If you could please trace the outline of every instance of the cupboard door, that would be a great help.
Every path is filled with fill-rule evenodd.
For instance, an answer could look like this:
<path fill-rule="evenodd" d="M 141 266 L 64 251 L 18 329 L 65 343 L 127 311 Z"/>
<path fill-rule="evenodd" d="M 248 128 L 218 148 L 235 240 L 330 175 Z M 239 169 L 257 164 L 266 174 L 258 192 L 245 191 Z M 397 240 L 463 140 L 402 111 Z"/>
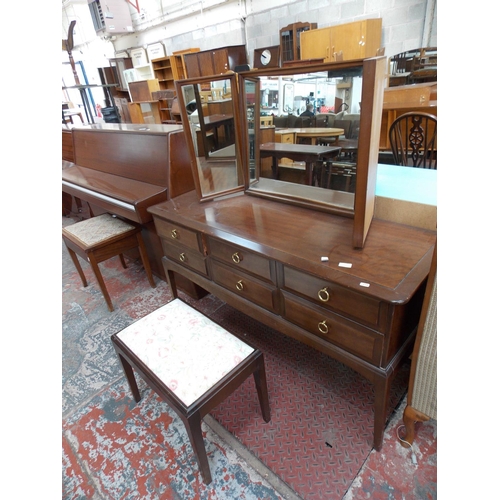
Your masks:
<path fill-rule="evenodd" d="M 197 53 L 193 54 L 185 54 L 184 60 L 186 71 L 186 78 L 192 78 L 201 77 L 202 73 L 200 67 L 198 54 Z"/>
<path fill-rule="evenodd" d="M 226 49 L 219 49 L 221 50 L 216 50 L 212 52 L 213 68 L 213 74 L 222 74 L 226 73 L 229 69 L 229 63 L 227 51 Z"/>
<path fill-rule="evenodd" d="M 301 59 L 305 60 L 308 59 L 312 59 L 323 58 L 325 63 L 331 61 L 332 54 L 331 27 L 323 28 L 302 32 L 300 36 L 301 46 Z"/>
<path fill-rule="evenodd" d="M 381 47 L 381 35 L 382 19 L 371 19 L 371 20 L 349 23 L 332 27 L 332 42 L 336 52 L 343 51 L 343 60 L 362 59 L 376 56 L 377 49 Z"/>

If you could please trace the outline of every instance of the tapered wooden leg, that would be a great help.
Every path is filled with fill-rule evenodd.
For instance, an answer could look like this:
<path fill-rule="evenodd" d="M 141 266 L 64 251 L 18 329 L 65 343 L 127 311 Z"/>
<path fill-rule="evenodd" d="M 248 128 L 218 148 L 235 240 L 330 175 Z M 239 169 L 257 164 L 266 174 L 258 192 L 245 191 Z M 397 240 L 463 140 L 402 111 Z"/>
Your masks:
<path fill-rule="evenodd" d="M 109 311 L 112 312 L 114 309 L 113 305 L 108 292 L 104 281 L 97 262 L 91 251 L 88 255 L 91 266 L 98 282 L 99 286 L 108 306 Z"/>
<path fill-rule="evenodd" d="M 119 254 L 119 257 L 123 268 L 126 269 L 127 267 L 127 265 L 125 260 L 123 254 Z"/>
<path fill-rule="evenodd" d="M 211 483 L 212 480 L 211 473 L 204 443 L 201 426 L 201 419 L 200 414 L 197 412 L 186 420 L 186 428 L 202 475 L 203 480 L 207 485 Z"/>
<path fill-rule="evenodd" d="M 175 277 L 175 273 L 171 270 L 166 270 L 166 275 L 169 286 L 171 290 L 172 295 L 173 299 L 178 298 L 178 292 Z"/>
<path fill-rule="evenodd" d="M 141 234 L 137 232 L 137 238 L 139 249 L 140 254 L 144 268 L 146 272 L 149 282 L 152 288 L 156 287 L 153 277 L 146 248 Z"/>
<path fill-rule="evenodd" d="M 382 445 L 383 437 L 386 421 L 390 389 L 390 379 L 380 379 L 375 382 L 375 386 L 374 431 L 374 446 L 377 451 L 380 451 Z"/>
<path fill-rule="evenodd" d="M 134 373 L 132 366 L 128 362 L 121 354 L 117 353 L 124 372 L 128 382 L 129 387 L 133 395 L 134 399 L 137 404 L 141 400 L 141 396 Z"/>
<path fill-rule="evenodd" d="M 71 258 L 77 270 L 82 281 L 84 287 L 87 287 L 88 285 L 87 281 L 84 274 L 76 253 L 71 249 L 68 247 L 66 247 Z"/>
<path fill-rule="evenodd" d="M 262 354 L 259 357 L 258 362 L 260 366 L 253 374 L 256 387 L 260 404 L 262 414 L 265 422 L 269 422 L 271 419 L 271 415 L 268 392 L 264 361 Z"/>

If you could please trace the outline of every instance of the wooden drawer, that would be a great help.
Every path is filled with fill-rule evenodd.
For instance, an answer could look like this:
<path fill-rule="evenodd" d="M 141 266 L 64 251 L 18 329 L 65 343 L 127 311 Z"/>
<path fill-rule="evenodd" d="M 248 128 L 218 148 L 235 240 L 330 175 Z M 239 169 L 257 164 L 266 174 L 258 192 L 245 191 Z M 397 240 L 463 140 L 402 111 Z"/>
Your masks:
<path fill-rule="evenodd" d="M 368 325 L 376 328 L 380 328 L 380 301 L 371 298 L 321 279 L 317 277 L 304 273 L 284 265 L 284 288 L 312 300 L 315 304 L 325 307 L 337 312 L 348 315 L 354 319 Z M 320 294 L 324 301 L 319 298 Z"/>
<path fill-rule="evenodd" d="M 294 133 L 282 133 L 276 132 L 275 136 L 276 138 L 276 142 L 278 142 L 292 144 L 294 143 Z"/>
<path fill-rule="evenodd" d="M 238 295 L 269 310 L 274 311 L 273 292 L 276 292 L 276 288 L 260 281 L 243 272 L 215 261 L 211 261 L 212 272 L 214 281 L 219 284 Z"/>
<path fill-rule="evenodd" d="M 376 332 L 328 311 L 328 310 L 317 307 L 305 301 L 286 292 L 283 292 L 285 309 L 284 316 L 287 320 L 314 334 L 326 339 L 336 345 L 378 366 L 380 365 L 384 336 Z"/>
<path fill-rule="evenodd" d="M 171 243 L 162 238 L 161 241 L 164 254 L 166 256 L 171 260 L 181 264 L 186 267 L 191 269 L 208 277 L 208 272 L 206 264 L 206 259 L 198 252 L 190 250 L 185 247 Z"/>
<path fill-rule="evenodd" d="M 245 270 L 271 282 L 275 282 L 274 275 L 271 271 L 271 263 L 268 259 L 241 247 L 225 243 L 216 239 L 209 239 L 210 255 L 238 269 Z"/>
<path fill-rule="evenodd" d="M 157 232 L 160 237 L 172 242 L 185 246 L 202 254 L 203 253 L 201 241 L 201 237 L 197 232 L 175 224 L 169 221 L 165 221 L 156 217 L 154 219 Z"/>

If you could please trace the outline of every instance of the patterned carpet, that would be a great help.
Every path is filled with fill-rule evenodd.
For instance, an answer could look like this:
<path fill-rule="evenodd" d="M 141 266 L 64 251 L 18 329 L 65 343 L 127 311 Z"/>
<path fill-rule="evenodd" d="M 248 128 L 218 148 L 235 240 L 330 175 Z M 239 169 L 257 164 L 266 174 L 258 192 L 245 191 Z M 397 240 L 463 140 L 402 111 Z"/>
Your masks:
<path fill-rule="evenodd" d="M 371 451 L 373 427 L 373 388 L 365 379 L 340 363 L 247 317 L 210 295 L 198 301 L 181 297 L 229 330 L 243 334 L 264 352 L 273 420 L 267 424 L 262 421 L 254 384 L 251 378 L 215 409 L 202 425 L 214 482 L 208 486 L 203 483 L 182 422 L 153 392 L 142 383 L 143 400 L 136 405 L 129 391 L 109 339 L 110 335 L 172 299 L 167 284 L 156 278 L 157 288 L 151 289 L 141 265 L 132 263 L 124 270 L 117 257 L 100 264 L 116 311 L 109 313 L 89 266 L 82 264 L 90 285 L 84 289 L 63 245 L 63 400 L 63 499 L 237 499 L 279 499 L 436 498 L 437 433 L 435 422 L 417 426 L 418 440 L 415 447 L 419 461 L 417 467 L 411 463 L 408 451 L 397 442 L 396 433 L 401 420 L 409 364 L 402 370 L 394 385 L 391 398 L 391 408 L 396 410 L 388 426 L 382 453 Z M 63 225 L 74 221 L 63 217 Z"/>

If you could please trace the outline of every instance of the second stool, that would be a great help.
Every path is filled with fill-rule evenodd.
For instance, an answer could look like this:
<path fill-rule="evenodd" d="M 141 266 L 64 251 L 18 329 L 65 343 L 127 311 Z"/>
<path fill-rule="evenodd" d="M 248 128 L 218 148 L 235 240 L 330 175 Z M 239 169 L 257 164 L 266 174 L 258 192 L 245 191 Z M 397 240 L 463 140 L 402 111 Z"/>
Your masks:
<path fill-rule="evenodd" d="M 138 248 L 151 287 L 156 288 L 146 250 L 141 234 L 141 227 L 132 224 L 106 213 L 89 219 L 84 220 L 63 228 L 62 236 L 71 258 L 80 276 L 84 287 L 88 285 L 77 255 L 90 262 L 91 266 L 110 311 L 114 310 L 113 305 L 101 273 L 98 264 L 119 254 L 123 268 L 127 267 L 122 253 L 133 248 Z"/>

